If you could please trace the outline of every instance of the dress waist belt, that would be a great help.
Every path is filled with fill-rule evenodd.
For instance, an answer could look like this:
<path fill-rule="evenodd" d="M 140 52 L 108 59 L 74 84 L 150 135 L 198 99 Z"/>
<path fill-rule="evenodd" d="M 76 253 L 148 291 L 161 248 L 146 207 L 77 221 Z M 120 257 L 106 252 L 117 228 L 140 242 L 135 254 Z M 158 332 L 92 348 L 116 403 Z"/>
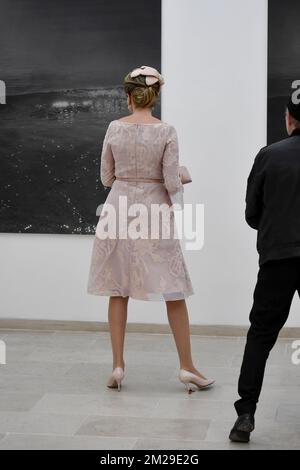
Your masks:
<path fill-rule="evenodd" d="M 154 183 L 152 182 L 163 183 L 164 181 L 164 179 L 147 178 L 137 177 L 116 177 L 116 180 L 131 182 L 139 182 Z"/>

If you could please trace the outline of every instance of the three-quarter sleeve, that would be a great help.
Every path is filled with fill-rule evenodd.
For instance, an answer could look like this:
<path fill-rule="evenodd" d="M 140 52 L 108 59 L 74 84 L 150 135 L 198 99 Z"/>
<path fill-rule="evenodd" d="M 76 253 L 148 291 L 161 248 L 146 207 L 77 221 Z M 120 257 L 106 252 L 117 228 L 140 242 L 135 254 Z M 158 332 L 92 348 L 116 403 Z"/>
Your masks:
<path fill-rule="evenodd" d="M 115 179 L 115 163 L 112 151 L 110 141 L 109 141 L 111 126 L 111 122 L 107 129 L 103 142 L 101 157 L 100 170 L 100 176 L 103 186 L 107 187 L 111 187 Z"/>
<path fill-rule="evenodd" d="M 182 209 L 183 207 L 183 186 L 179 174 L 179 147 L 177 134 L 176 130 L 174 126 L 170 126 L 167 140 L 163 156 L 162 163 L 162 167 L 164 182 L 166 188 L 169 194 L 172 204 L 179 204 Z"/>

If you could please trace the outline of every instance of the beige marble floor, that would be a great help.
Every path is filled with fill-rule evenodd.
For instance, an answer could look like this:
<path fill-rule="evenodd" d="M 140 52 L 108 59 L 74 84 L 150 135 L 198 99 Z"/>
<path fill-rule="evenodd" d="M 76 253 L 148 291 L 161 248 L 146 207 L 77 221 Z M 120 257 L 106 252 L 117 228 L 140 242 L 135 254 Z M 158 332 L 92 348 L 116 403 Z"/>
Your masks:
<path fill-rule="evenodd" d="M 7 345 L 7 365 L 0 365 L 0 449 L 182 449 L 300 449 L 300 366 L 291 365 L 292 340 L 280 340 L 270 356 L 261 400 L 257 414 L 257 427 L 250 444 L 242 447 L 228 442 L 228 433 L 235 419 L 233 403 L 237 396 L 236 387 L 245 338 L 221 338 L 192 336 L 192 344 L 195 362 L 199 369 L 217 381 L 213 389 L 188 395 L 177 377 L 178 372 L 176 350 L 171 336 L 129 333 L 126 338 L 126 374 L 121 393 L 106 388 L 105 384 L 111 370 L 111 359 L 109 335 L 105 333 L 2 331 L 0 335 Z"/>

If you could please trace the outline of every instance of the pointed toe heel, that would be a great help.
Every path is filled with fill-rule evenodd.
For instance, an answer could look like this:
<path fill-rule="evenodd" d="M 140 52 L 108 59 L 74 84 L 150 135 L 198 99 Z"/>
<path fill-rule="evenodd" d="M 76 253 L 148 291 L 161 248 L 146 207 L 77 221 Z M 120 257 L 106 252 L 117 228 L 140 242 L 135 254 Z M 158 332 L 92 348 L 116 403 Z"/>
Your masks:
<path fill-rule="evenodd" d="M 122 381 L 124 378 L 124 370 L 120 367 L 118 367 L 114 369 L 107 383 L 107 387 L 110 388 L 116 389 L 117 388 L 120 393 L 122 385 Z"/>
<path fill-rule="evenodd" d="M 185 386 L 189 394 L 190 394 L 196 390 L 191 385 L 195 385 L 201 390 L 211 387 L 215 382 L 214 380 L 204 379 L 186 370 L 182 369 L 181 369 L 179 373 L 179 379 Z"/>

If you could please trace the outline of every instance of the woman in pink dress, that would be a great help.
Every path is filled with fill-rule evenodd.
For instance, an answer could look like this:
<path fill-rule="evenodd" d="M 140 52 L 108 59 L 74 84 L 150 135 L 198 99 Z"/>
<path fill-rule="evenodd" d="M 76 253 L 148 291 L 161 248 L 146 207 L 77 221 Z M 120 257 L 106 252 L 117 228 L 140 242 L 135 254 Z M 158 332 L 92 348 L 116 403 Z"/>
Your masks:
<path fill-rule="evenodd" d="M 183 188 L 179 173 L 179 157 L 177 133 L 173 125 L 164 122 L 152 116 L 152 110 L 164 81 L 160 73 L 152 67 L 142 66 L 134 70 L 125 77 L 124 84 L 130 115 L 110 122 L 103 143 L 101 159 L 101 180 L 103 185 L 111 188 L 98 221 L 92 254 L 88 285 L 88 294 L 110 296 L 108 316 L 113 356 L 113 372 L 107 384 L 109 388 L 121 388 L 125 365 L 123 356 L 127 309 L 129 297 L 146 301 L 163 300 L 166 304 L 169 323 L 173 333 L 179 357 L 179 378 L 190 392 L 194 383 L 199 389 L 212 385 L 213 381 L 206 379 L 195 367 L 192 360 L 189 327 L 189 321 L 185 298 L 194 293 L 178 239 L 175 235 L 176 229 L 174 218 L 173 203 L 183 209 Z M 151 211 L 153 207 L 163 207 L 169 209 L 167 221 L 169 231 L 163 232 L 166 227 L 166 222 L 158 226 Z M 144 223 L 144 231 L 140 231 L 140 236 L 130 236 L 130 226 L 137 214 L 144 216 L 139 221 Z M 105 229 L 110 225 L 114 229 L 109 232 Z M 123 224 L 119 220 L 122 216 Z M 124 219 L 126 228 L 124 233 Z"/>

